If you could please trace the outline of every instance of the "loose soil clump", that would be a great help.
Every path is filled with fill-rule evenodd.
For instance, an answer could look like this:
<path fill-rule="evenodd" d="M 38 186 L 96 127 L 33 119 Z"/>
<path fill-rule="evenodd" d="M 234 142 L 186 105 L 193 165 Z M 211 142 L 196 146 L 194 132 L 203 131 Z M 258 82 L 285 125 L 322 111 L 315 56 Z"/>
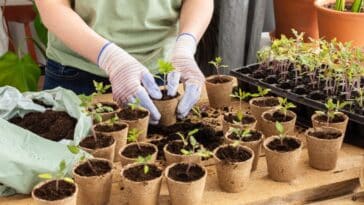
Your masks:
<path fill-rule="evenodd" d="M 69 197 L 73 195 L 76 189 L 75 185 L 71 183 L 62 180 L 58 180 L 58 191 L 57 189 L 57 185 L 56 181 L 50 181 L 34 191 L 34 195 L 39 198 L 44 200 L 51 201 L 61 200 L 65 198 Z"/>

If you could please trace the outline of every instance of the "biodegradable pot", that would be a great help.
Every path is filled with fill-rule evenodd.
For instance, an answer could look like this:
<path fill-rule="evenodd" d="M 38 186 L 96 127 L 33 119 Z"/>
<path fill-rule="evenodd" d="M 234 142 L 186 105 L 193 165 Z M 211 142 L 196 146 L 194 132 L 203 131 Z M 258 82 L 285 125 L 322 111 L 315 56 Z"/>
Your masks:
<path fill-rule="evenodd" d="M 252 99 L 249 101 L 250 109 L 251 114 L 254 115 L 257 120 L 256 129 L 258 130 L 262 130 L 261 126 L 262 122 L 263 121 L 261 115 L 262 117 L 263 112 L 273 109 L 278 108 L 278 104 L 277 106 L 263 106 L 263 107 L 255 105 L 254 102 L 259 101 L 261 101 L 271 99 L 278 99 L 275 97 L 258 97 L 260 98 L 256 98 Z"/>
<path fill-rule="evenodd" d="M 166 100 L 153 100 L 153 102 L 157 108 L 161 115 L 161 118 L 159 122 L 160 125 L 169 126 L 175 124 L 177 120 L 176 110 L 178 105 L 179 99 L 179 94 L 176 94 L 178 95 L 174 98 Z"/>
<path fill-rule="evenodd" d="M 104 126 L 102 124 L 98 124 L 93 126 L 93 132 L 96 134 L 101 134 L 105 136 L 109 136 L 113 137 L 116 142 L 115 146 L 114 157 L 114 161 L 117 162 L 121 160 L 119 156 L 118 152 L 121 148 L 127 144 L 127 138 L 128 134 L 129 126 L 127 123 L 117 122 L 119 123 L 115 123 L 115 125 L 119 126 L 121 129 L 114 131 L 99 131 L 100 126 Z"/>
<path fill-rule="evenodd" d="M 330 127 L 338 129 L 342 131 L 345 137 L 345 135 L 349 119 L 349 117 L 345 114 L 341 112 L 336 113 L 339 115 L 341 115 L 346 119 L 343 122 L 333 123 L 322 122 L 316 119 L 320 115 L 317 113 L 313 114 L 311 118 L 313 126 L 313 128 L 326 127 Z"/>
<path fill-rule="evenodd" d="M 83 150 L 89 153 L 94 157 L 96 158 L 100 158 L 112 161 L 114 161 L 114 155 L 116 143 L 116 139 L 115 141 L 113 137 L 113 143 L 110 145 L 106 147 L 94 149 L 87 148 L 82 146 L 82 142 L 81 140 L 80 146 Z M 84 141 L 86 139 L 85 137 Z M 108 135 L 107 137 L 109 137 Z"/>
<path fill-rule="evenodd" d="M 168 165 L 175 163 L 179 163 L 183 162 L 194 163 L 198 164 L 201 163 L 201 157 L 196 154 L 190 155 L 184 155 L 181 153 L 182 154 L 177 154 L 170 152 L 167 148 L 169 144 L 166 144 L 163 149 L 165 158 Z M 175 141 L 180 142 L 182 142 L 183 141 L 177 140 Z"/>
<path fill-rule="evenodd" d="M 254 151 L 254 158 L 252 167 L 252 171 L 254 171 L 258 168 L 257 167 L 260 157 L 262 145 L 264 138 L 265 138 L 263 133 L 259 131 L 253 130 L 260 133 L 261 134 L 261 138 L 259 140 L 253 141 L 247 141 L 249 142 L 241 141 L 240 145 L 241 144 L 242 146 L 246 146 L 248 147 Z M 234 140 L 233 140 L 228 137 L 231 133 L 229 132 L 224 135 L 226 143 L 231 144 L 232 144 L 236 141 Z"/>
<path fill-rule="evenodd" d="M 339 153 L 344 136 L 341 130 L 333 128 L 325 127 L 320 128 L 314 128 L 308 129 L 305 133 L 309 158 L 309 162 L 310 166 L 316 169 L 321 170 L 330 170 L 335 169 L 338 158 Z M 310 134 L 318 131 L 323 132 L 339 133 L 340 137 L 333 139 L 323 139 L 313 136 Z"/>
<path fill-rule="evenodd" d="M 76 169 L 80 166 L 87 164 L 87 161 L 82 162 L 76 167 L 73 170 L 73 174 L 75 181 L 79 187 L 79 191 L 77 199 L 77 205 L 101 205 L 108 204 L 110 198 L 112 183 L 112 169 L 113 165 L 110 161 L 103 159 L 98 159 L 90 159 L 92 163 L 92 161 L 101 161 L 107 163 L 111 170 L 104 174 L 95 176 L 83 176 L 77 173 Z"/>
<path fill-rule="evenodd" d="M 96 104 L 100 103 L 105 106 L 109 106 L 115 109 L 114 110 L 113 112 L 105 113 L 99 113 L 102 119 L 102 121 L 106 121 L 114 117 L 120 110 L 120 108 L 116 103 L 112 102 L 100 102 L 92 104 L 92 107 L 95 107 L 96 105 Z"/>
<path fill-rule="evenodd" d="M 218 150 L 231 146 L 229 145 L 222 145 L 214 150 L 214 157 L 217 162 L 216 167 L 217 175 L 219 184 L 222 189 L 227 192 L 232 193 L 237 193 L 243 191 L 247 185 L 249 181 L 250 175 L 252 169 L 252 165 L 254 157 L 254 152 L 250 148 L 240 145 L 235 148 L 241 148 L 250 153 L 251 157 L 248 160 L 239 162 L 228 162 L 221 159 L 217 156 Z"/>
<path fill-rule="evenodd" d="M 211 107 L 217 109 L 222 108 L 226 106 L 229 107 L 231 103 L 231 98 L 230 96 L 232 92 L 233 88 L 233 77 L 225 75 L 220 75 L 222 80 L 223 79 L 227 81 L 228 82 L 220 83 L 214 83 L 213 80 L 214 80 L 219 76 L 215 75 L 214 75 L 207 78 L 206 79 L 206 90 L 208 95 L 209 103 Z"/>
<path fill-rule="evenodd" d="M 144 118 L 143 118 L 135 120 L 127 120 L 120 117 L 120 115 L 118 115 L 121 121 L 127 123 L 129 126 L 129 130 L 136 129 L 143 132 L 139 136 L 138 140 L 141 141 L 145 141 L 147 140 L 147 136 L 149 123 L 150 113 L 148 110 L 144 109 L 141 110 L 148 113 Z"/>
<path fill-rule="evenodd" d="M 126 148 L 127 149 L 128 147 L 135 146 L 138 144 L 141 147 L 146 146 L 151 147 L 156 151 L 151 155 L 151 159 L 150 162 L 153 163 L 156 161 L 158 152 L 158 148 L 156 145 L 149 143 L 143 142 L 139 142 L 141 143 L 131 143 L 121 148 L 118 153 L 120 158 L 121 158 L 121 162 L 122 166 L 125 166 L 129 164 L 135 163 L 137 159 L 137 157 L 133 158 L 128 157 L 122 154 Z"/>
<path fill-rule="evenodd" d="M 123 181 L 124 186 L 126 190 L 128 198 L 128 204 L 133 205 L 158 205 L 161 186 L 163 175 L 162 173 L 159 177 L 146 181 L 140 181 L 140 182 L 129 179 L 124 175 L 125 171 L 131 168 L 138 166 L 140 166 L 140 164 L 129 164 L 122 170 L 121 174 Z M 154 164 L 150 164 L 148 165 L 152 165 Z"/>
<path fill-rule="evenodd" d="M 244 113 L 244 117 L 248 117 L 254 119 L 254 122 L 247 124 L 237 123 L 233 123 L 229 122 L 224 119 L 224 114 L 222 120 L 222 125 L 223 133 L 226 134 L 229 130 L 231 128 L 248 129 L 256 129 L 257 120 L 256 119 L 253 115 L 245 114 Z"/>
<path fill-rule="evenodd" d="M 315 0 L 274 0 L 274 9 L 276 26 L 275 35 L 276 38 L 281 38 L 282 33 L 283 34 L 289 37 L 294 37 L 292 30 L 293 28 L 299 32 L 305 32 L 305 40 L 307 41 L 309 36 L 316 39 L 319 37 L 318 31 L 317 18 L 317 13 L 314 4 Z M 300 15 L 296 15 L 299 11 Z"/>
<path fill-rule="evenodd" d="M 325 37 L 327 41 L 335 38 L 339 41 L 344 42 L 352 42 L 354 46 L 360 47 L 364 46 L 364 40 L 363 36 L 364 30 L 364 13 L 342 12 L 332 9 L 325 7 L 330 4 L 335 4 L 336 0 L 318 0 L 315 4 L 316 10 L 317 8 L 318 24 L 320 37 Z M 352 3 L 353 0 L 346 1 Z"/>
<path fill-rule="evenodd" d="M 75 190 L 73 194 L 70 196 L 66 198 L 58 200 L 52 201 L 47 200 L 43 199 L 40 198 L 35 195 L 36 190 L 53 181 L 55 180 L 48 180 L 41 183 L 34 187 L 31 194 L 35 205 L 76 205 L 78 192 L 78 188 L 77 184 L 72 184 L 75 186 Z M 67 183 L 69 183 L 68 181 Z"/>
<path fill-rule="evenodd" d="M 294 180 L 297 176 L 299 172 L 299 165 L 302 147 L 302 142 L 298 138 L 289 136 L 289 137 L 294 139 L 301 144 L 296 150 L 285 152 L 280 152 L 272 150 L 267 146 L 268 144 L 279 137 L 277 136 L 272 137 L 268 138 L 264 141 L 263 145 L 266 157 L 268 172 L 269 177 L 274 181 L 283 182 L 288 182 Z"/>
<path fill-rule="evenodd" d="M 193 164 L 194 166 L 198 166 L 199 167 L 204 171 L 204 175 L 200 178 L 196 180 L 189 182 L 177 181 L 173 179 L 169 176 L 170 169 L 179 164 L 180 163 L 175 163 L 170 165 L 166 168 L 165 173 L 167 184 L 168 189 L 171 202 L 171 205 L 200 205 L 205 187 L 207 175 L 207 170 L 202 166 L 197 164 Z M 183 163 L 181 164 L 185 164 L 187 163 Z"/>
<path fill-rule="evenodd" d="M 277 109 L 272 109 L 262 113 L 262 120 L 263 120 L 261 125 L 262 130 L 261 130 L 265 136 L 265 137 L 269 137 L 280 134 L 277 132 L 275 124 L 276 124 L 275 120 L 274 122 L 269 120 L 264 117 L 266 114 L 270 114 L 271 116 L 275 111 L 276 113 Z M 292 120 L 285 122 L 280 122 L 284 128 L 285 132 L 285 134 L 290 135 L 294 135 L 295 126 L 296 122 L 297 116 L 294 112 L 288 110 L 287 115 L 293 118 Z"/>

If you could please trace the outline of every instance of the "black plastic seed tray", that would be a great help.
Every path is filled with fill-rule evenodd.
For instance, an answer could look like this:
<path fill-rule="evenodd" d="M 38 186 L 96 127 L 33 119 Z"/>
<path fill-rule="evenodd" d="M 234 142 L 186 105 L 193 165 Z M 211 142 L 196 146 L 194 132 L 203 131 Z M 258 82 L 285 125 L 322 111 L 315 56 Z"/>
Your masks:
<path fill-rule="evenodd" d="M 323 101 L 316 100 L 312 99 L 309 95 L 305 94 L 298 94 L 294 92 L 290 89 L 284 89 L 277 86 L 279 84 L 265 82 L 261 79 L 254 78 L 251 73 L 259 67 L 259 64 L 253 64 L 248 66 L 231 70 L 231 75 L 235 76 L 238 80 L 238 84 L 241 89 L 245 91 L 252 92 L 256 92 L 258 86 L 271 89 L 271 93 L 278 96 L 285 97 L 297 105 L 295 112 L 297 113 L 297 122 L 300 126 L 307 127 L 311 127 L 311 117 L 316 110 L 324 110 L 325 108 Z M 345 139 L 347 143 L 362 147 L 364 148 L 364 116 L 362 115 L 351 112 L 348 110 L 343 110 L 341 111 L 348 115 L 350 119 Z"/>

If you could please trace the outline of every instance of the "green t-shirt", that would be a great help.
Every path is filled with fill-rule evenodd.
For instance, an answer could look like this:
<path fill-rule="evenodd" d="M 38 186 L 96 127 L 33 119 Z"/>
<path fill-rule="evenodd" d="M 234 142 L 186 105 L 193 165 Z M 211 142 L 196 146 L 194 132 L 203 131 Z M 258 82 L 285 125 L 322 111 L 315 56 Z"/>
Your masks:
<path fill-rule="evenodd" d="M 173 47 L 177 33 L 179 16 L 182 0 L 74 0 L 74 9 L 89 26 L 100 35 L 124 49 L 148 68 L 152 73 L 156 73 L 157 64 L 157 59 L 170 59 L 171 50 Z M 101 76 L 106 76 L 106 73 L 97 66 L 74 52 L 66 46 L 53 34 L 49 32 L 49 39 L 47 51 L 47 57 L 52 60 L 56 61 L 63 65 L 75 67 L 88 72 Z"/>

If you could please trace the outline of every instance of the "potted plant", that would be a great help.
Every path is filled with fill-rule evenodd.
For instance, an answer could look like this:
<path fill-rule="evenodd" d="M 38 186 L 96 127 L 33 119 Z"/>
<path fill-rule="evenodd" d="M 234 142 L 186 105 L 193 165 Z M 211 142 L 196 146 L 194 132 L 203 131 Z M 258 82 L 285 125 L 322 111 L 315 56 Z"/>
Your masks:
<path fill-rule="evenodd" d="M 231 102 L 230 94 L 231 94 L 233 87 L 233 77 L 226 75 L 221 75 L 220 73 L 220 69 L 223 68 L 227 68 L 228 66 L 222 64 L 223 59 L 220 57 L 216 57 L 214 61 L 212 61 L 208 62 L 213 65 L 215 67 L 217 75 L 215 75 L 211 76 L 206 79 L 206 90 L 208 95 L 209 103 L 211 107 L 217 109 L 230 106 Z"/>
<path fill-rule="evenodd" d="M 62 204 L 70 205 L 76 205 L 78 190 L 78 186 L 74 182 L 72 178 L 66 177 L 66 163 L 63 159 L 59 165 L 59 169 L 56 174 L 48 173 L 40 174 L 37 176 L 41 179 L 46 180 L 33 188 L 32 193 L 32 197 L 36 204 L 43 205 L 47 204 L 54 205 L 64 205 Z"/>
<path fill-rule="evenodd" d="M 80 147 L 87 152 L 93 155 L 94 157 L 99 158 L 106 159 L 112 161 L 114 160 L 114 155 L 116 143 L 116 140 L 111 136 L 104 135 L 102 134 L 98 134 L 94 133 L 94 134 L 83 139 L 79 144 Z"/>
<path fill-rule="evenodd" d="M 150 162 L 151 158 L 151 154 L 146 157 L 138 157 L 137 163 L 130 164 L 123 168 L 121 174 L 126 191 L 128 195 L 128 204 L 137 205 L 158 205 L 159 199 L 160 190 L 163 176 L 162 174 L 163 170 L 156 165 Z"/>
<path fill-rule="evenodd" d="M 364 40 L 362 37 L 362 33 L 364 33 L 364 18 L 363 1 L 361 0 L 318 0 L 315 5 L 317 12 L 320 37 L 325 37 L 328 41 L 335 38 L 342 42 L 353 42 L 354 46 L 360 47 L 364 46 Z"/>
<path fill-rule="evenodd" d="M 96 135 L 100 135 L 109 136 L 113 137 L 116 142 L 114 156 L 114 161 L 116 162 L 120 161 L 120 156 L 119 158 L 118 152 L 121 148 L 127 144 L 127 138 L 129 125 L 125 123 L 119 121 L 119 119 L 116 114 L 114 117 L 109 120 L 105 122 L 102 122 L 93 126 L 93 131 Z"/>
<path fill-rule="evenodd" d="M 167 79 L 167 75 L 171 72 L 175 70 L 175 69 L 172 64 L 172 63 L 161 60 L 159 60 L 158 63 L 159 67 L 158 72 L 164 76 L 160 78 L 163 82 L 163 87 L 161 90 L 163 98 L 159 100 L 154 99 L 153 101 L 155 105 L 159 111 L 161 115 L 161 120 L 160 118 L 159 124 L 166 126 L 168 126 L 172 125 L 176 123 L 176 111 L 179 100 L 179 95 L 177 92 L 176 96 L 169 96 L 168 94 Z"/>
<path fill-rule="evenodd" d="M 279 134 L 275 128 L 275 124 L 276 122 L 280 122 L 284 128 L 284 129 L 287 133 L 285 134 L 289 135 L 293 135 L 294 133 L 295 126 L 296 120 L 297 117 L 295 113 L 289 110 L 289 109 L 297 107 L 292 103 L 287 101 L 287 98 L 284 98 L 278 97 L 279 103 L 279 107 L 276 109 L 274 109 L 263 112 L 262 116 L 261 116 L 263 120 L 262 123 L 262 131 L 266 137 L 270 137 Z"/>
<path fill-rule="evenodd" d="M 220 187 L 225 191 L 232 193 L 237 193 L 242 191 L 246 187 L 249 180 L 253 162 L 254 156 L 254 152 L 250 148 L 240 145 L 240 141 L 238 141 L 231 145 L 222 145 L 215 149 L 214 153 L 214 157 L 217 162 L 216 167 L 217 175 Z"/>
<path fill-rule="evenodd" d="M 335 168 L 337 161 L 342 142 L 344 137 L 343 131 L 338 129 L 327 127 L 321 127 L 319 128 L 314 128 L 308 129 L 305 133 L 309 158 L 309 162 L 310 166 L 316 169 L 323 170 L 331 170 Z"/>
<path fill-rule="evenodd" d="M 257 167 L 260 156 L 262 144 L 264 139 L 264 136 L 262 132 L 255 130 L 254 130 L 247 128 L 246 129 L 232 128 L 225 135 L 225 139 L 228 144 L 232 144 L 237 141 L 243 146 L 247 146 L 248 147 L 254 151 L 254 158 L 252 167 L 252 171 L 255 171 Z"/>
<path fill-rule="evenodd" d="M 140 131 L 136 129 L 131 129 L 128 134 L 128 143 L 130 143 L 121 148 L 118 152 L 121 159 L 121 162 L 122 166 L 136 162 L 139 156 L 144 157 L 151 156 L 151 161 L 152 163 L 156 160 L 158 152 L 158 147 L 153 144 L 144 142 L 140 142 L 139 143 L 138 138 L 140 135 Z"/>
<path fill-rule="evenodd" d="M 205 105 L 199 106 L 197 105 L 192 108 L 190 113 L 186 121 L 188 120 L 192 123 L 200 123 L 213 127 L 215 131 L 221 131 L 222 129 L 222 116 L 220 112 L 220 110 L 215 109 Z"/>
<path fill-rule="evenodd" d="M 299 173 L 299 166 L 300 158 L 302 147 L 302 143 L 298 138 L 291 136 L 285 134 L 284 126 L 280 123 L 276 121 L 275 125 L 278 132 L 280 136 L 275 136 L 268 138 L 264 141 L 263 146 L 265 151 L 268 171 L 268 174 L 270 178 L 276 181 L 283 182 L 287 182 L 291 181 L 295 179 Z"/>

